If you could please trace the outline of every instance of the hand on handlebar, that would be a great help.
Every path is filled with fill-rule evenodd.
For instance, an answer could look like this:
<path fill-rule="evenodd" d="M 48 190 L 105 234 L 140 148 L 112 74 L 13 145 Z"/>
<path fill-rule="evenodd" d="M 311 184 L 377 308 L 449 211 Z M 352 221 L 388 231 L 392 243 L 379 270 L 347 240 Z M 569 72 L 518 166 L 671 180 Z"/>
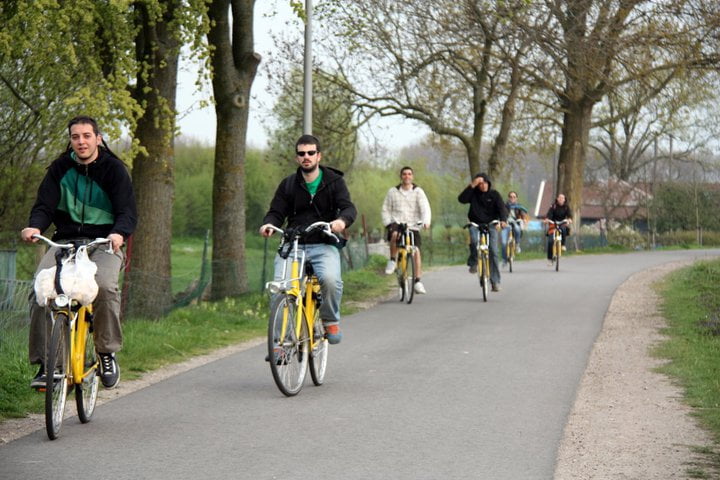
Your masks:
<path fill-rule="evenodd" d="M 38 235 L 41 233 L 39 229 L 31 227 L 26 227 L 21 232 L 21 237 L 22 241 L 30 243 L 34 243 L 38 242 L 39 238 L 34 238 L 34 235 Z"/>
<path fill-rule="evenodd" d="M 274 232 L 274 225 L 270 224 L 265 224 L 260 227 L 259 231 L 260 235 L 267 238 L 267 237 L 271 236 Z"/>
<path fill-rule="evenodd" d="M 331 222 L 330 223 L 330 227 L 332 232 L 336 233 L 340 233 L 344 231 L 346 227 L 346 226 L 345 222 L 341 219 L 337 219 Z"/>

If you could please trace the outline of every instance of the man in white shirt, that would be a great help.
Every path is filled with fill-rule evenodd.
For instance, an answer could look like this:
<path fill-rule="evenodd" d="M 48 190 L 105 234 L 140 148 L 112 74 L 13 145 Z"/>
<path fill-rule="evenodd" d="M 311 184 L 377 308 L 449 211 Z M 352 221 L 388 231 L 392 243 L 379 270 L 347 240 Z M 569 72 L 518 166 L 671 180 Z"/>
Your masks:
<path fill-rule="evenodd" d="M 418 186 L 414 184 L 414 173 L 412 167 L 406 166 L 400 170 L 401 183 L 394 187 L 390 188 L 384 200 L 381 213 L 382 221 L 387 231 L 387 239 L 390 245 L 390 258 L 386 267 L 385 273 L 389 275 L 393 273 L 396 267 L 397 251 L 397 244 L 400 224 L 407 224 L 414 232 L 415 244 L 417 248 L 414 256 L 416 267 L 416 275 L 414 286 L 415 293 L 422 294 L 427 293 L 420 279 L 422 272 L 420 248 L 422 242 L 420 237 L 419 224 L 425 229 L 430 228 L 431 218 L 431 209 L 425 192 Z"/>

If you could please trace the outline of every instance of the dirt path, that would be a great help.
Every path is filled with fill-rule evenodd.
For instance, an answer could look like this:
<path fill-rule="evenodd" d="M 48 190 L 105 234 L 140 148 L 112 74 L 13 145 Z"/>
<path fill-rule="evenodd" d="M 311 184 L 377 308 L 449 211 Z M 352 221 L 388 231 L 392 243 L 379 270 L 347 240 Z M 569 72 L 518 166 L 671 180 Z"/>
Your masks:
<path fill-rule="evenodd" d="M 694 462 L 702 460 L 693 453 L 692 447 L 711 445 L 710 437 L 696 425 L 690 416 L 690 409 L 682 403 L 680 390 L 666 377 L 651 370 L 662 363 L 648 355 L 648 349 L 662 339 L 658 331 L 665 323 L 657 312 L 658 297 L 651 289 L 652 283 L 685 264 L 678 262 L 637 273 L 620 286 L 613 297 L 602 331 L 594 346 L 564 433 L 557 460 L 555 480 L 624 479 L 676 479 L 689 478 L 687 472 Z M 122 383 L 117 389 L 101 391 L 99 401 L 107 402 L 182 372 L 261 343 L 260 339 L 255 341 L 231 347 L 150 373 L 140 380 Z M 0 422 L 0 446 L 45 426 L 43 415 L 34 415 L 30 418 Z"/>

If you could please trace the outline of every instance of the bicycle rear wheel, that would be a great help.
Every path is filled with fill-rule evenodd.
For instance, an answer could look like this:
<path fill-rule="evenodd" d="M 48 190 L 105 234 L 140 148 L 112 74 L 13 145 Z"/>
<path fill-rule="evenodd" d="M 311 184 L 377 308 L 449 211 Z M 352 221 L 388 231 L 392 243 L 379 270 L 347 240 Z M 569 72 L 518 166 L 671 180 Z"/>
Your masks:
<path fill-rule="evenodd" d="M 405 295 L 406 303 L 408 304 L 412 303 L 414 296 L 414 280 L 416 276 L 414 256 L 411 254 L 406 255 L 407 259 L 405 279 Z"/>
<path fill-rule="evenodd" d="M 320 318 L 318 309 L 316 307 L 313 323 L 313 336 L 312 351 L 309 360 L 310 372 L 313 383 L 318 387 L 323 384 L 326 371 L 329 346 L 328 341 L 325 337 L 324 327 Z"/>
<path fill-rule="evenodd" d="M 271 316 L 268 328 L 268 349 L 272 374 L 276 384 L 280 391 L 287 396 L 294 396 L 301 390 L 307 371 L 309 352 L 309 341 L 306 323 L 298 316 L 294 297 L 287 295 L 283 295 L 277 301 L 271 312 Z M 300 330 L 296 328 L 301 321 Z"/>
<path fill-rule="evenodd" d="M 56 315 L 52 330 L 46 367 L 45 418 L 47 435 L 52 440 L 57 438 L 62 427 L 68 390 L 68 381 L 70 358 L 69 323 L 67 314 L 60 313 Z"/>
<path fill-rule="evenodd" d="M 77 410 L 80 421 L 83 423 L 89 422 L 93 414 L 96 404 L 99 386 L 98 364 L 92 331 L 89 327 L 84 344 L 85 345 L 78 345 L 78 348 L 83 348 L 84 356 L 83 376 L 81 382 L 75 384 L 75 393 Z"/>

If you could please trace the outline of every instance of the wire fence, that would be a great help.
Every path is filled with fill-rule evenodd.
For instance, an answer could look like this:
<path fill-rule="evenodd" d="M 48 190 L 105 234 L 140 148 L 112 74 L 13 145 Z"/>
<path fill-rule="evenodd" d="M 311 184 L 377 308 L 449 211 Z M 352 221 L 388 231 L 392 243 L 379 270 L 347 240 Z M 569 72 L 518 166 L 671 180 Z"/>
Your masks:
<path fill-rule="evenodd" d="M 149 292 L 150 296 L 158 300 L 166 298 L 167 304 L 160 306 L 166 312 L 189 305 L 206 297 L 211 286 L 212 266 L 207 236 L 203 245 L 198 245 L 187 254 L 191 261 L 191 267 L 182 273 L 175 271 L 171 279 L 158 277 L 142 283 L 150 289 L 157 287 L 157 292 Z M 444 234 L 424 237 L 422 247 L 424 264 L 430 266 L 464 264 L 469 253 L 467 233 L 461 229 L 448 230 Z M 0 277 L 0 328 L 27 324 L 29 317 L 29 305 L 28 300 L 32 285 L 32 281 Z M 246 253 L 245 273 L 250 292 L 262 292 L 266 282 L 272 279 L 277 244 L 271 241 L 265 243 L 262 249 L 248 249 Z M 341 252 L 342 262 L 344 271 L 364 268 L 372 255 L 389 256 L 389 248 L 385 241 L 370 242 L 362 236 L 350 240 Z M 599 234 L 580 230 L 567 240 L 568 250 L 585 249 L 608 245 L 608 238 Z M 543 231 L 524 231 L 520 244 L 524 252 L 544 252 L 546 247 L 546 237 Z M 0 275 L 14 277 L 14 270 L 9 272 L 10 267 L 5 265 Z M 169 281 L 173 295 L 168 297 L 164 292 Z M 128 302 L 127 289 L 123 287 L 123 304 Z M 611 238 L 609 243 L 616 243 L 617 238 Z M 133 275 L 138 275 L 143 272 L 134 271 Z"/>

